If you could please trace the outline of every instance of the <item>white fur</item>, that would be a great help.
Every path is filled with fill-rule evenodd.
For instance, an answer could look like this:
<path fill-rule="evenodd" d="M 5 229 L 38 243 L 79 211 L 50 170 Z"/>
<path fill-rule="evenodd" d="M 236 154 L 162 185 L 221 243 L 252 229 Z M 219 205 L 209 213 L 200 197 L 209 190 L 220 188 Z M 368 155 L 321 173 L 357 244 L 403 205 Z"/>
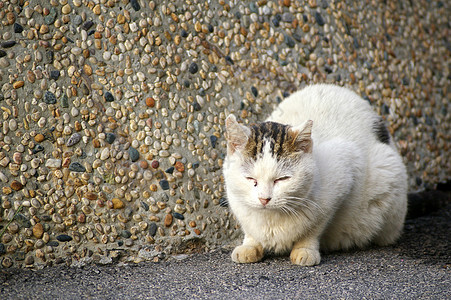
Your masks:
<path fill-rule="evenodd" d="M 378 141 L 373 129 L 374 124 L 379 118 L 368 103 L 350 90 L 332 85 L 313 85 L 293 94 L 281 103 L 267 120 L 290 125 L 301 131 L 307 120 L 313 120 L 312 136 L 313 144 L 313 153 L 305 153 L 297 164 L 283 167 L 269 154 L 269 148 L 264 148 L 264 155 L 251 165 L 246 165 L 239 150 L 229 149 L 224 166 L 224 174 L 229 205 L 240 223 L 245 234 L 243 245 L 236 248 L 231 258 L 238 262 L 251 262 L 260 260 L 263 255 L 262 249 L 282 253 L 291 251 L 291 261 L 301 265 L 314 265 L 320 262 L 319 248 L 326 250 L 346 249 L 356 246 L 361 247 L 373 242 L 383 245 L 392 243 L 400 236 L 406 212 L 407 192 L 407 177 L 405 167 L 392 142 L 388 145 Z M 262 197 L 272 198 L 266 207 L 258 200 Z M 290 175 L 290 179 L 275 183 L 276 178 Z M 240 124 L 246 137 L 250 131 Z M 255 178 L 259 184 L 255 187 L 254 182 L 245 177 Z M 290 202 L 287 197 L 302 198 Z M 288 205 L 291 213 L 287 215 Z"/>

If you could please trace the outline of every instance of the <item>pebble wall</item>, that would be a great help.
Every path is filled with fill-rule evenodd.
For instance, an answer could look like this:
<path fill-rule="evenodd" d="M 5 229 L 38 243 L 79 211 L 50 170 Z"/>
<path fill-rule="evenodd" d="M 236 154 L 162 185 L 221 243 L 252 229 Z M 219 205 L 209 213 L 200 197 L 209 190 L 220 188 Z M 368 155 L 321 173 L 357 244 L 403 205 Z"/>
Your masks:
<path fill-rule="evenodd" d="M 55 264 L 81 265 L 88 263 L 158 261 L 174 253 L 212 250 L 233 241 L 241 233 L 226 206 L 221 169 L 225 153 L 224 120 L 231 111 L 244 123 L 260 122 L 287 95 L 310 83 L 328 82 L 350 87 L 371 103 L 384 118 L 408 167 L 411 191 L 433 188 L 438 182 L 451 179 L 450 152 L 450 5 L 450 1 L 412 1 L 276 0 L 232 1 L 84 0 L 1 0 L 0 5 L 0 188 L 0 267 L 40 267 Z"/>

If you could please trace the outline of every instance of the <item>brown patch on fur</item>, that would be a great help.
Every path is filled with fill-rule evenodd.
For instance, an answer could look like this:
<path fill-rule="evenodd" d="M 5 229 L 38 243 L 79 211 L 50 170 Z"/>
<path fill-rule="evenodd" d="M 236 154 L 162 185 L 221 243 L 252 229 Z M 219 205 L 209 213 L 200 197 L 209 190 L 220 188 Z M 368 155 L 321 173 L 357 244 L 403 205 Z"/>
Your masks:
<path fill-rule="evenodd" d="M 310 148 L 307 146 L 311 144 L 310 135 L 306 136 L 300 136 L 300 132 L 292 130 L 291 126 L 273 122 L 265 122 L 251 125 L 251 134 L 243 151 L 245 155 L 255 160 L 259 154 L 262 154 L 265 142 L 270 144 L 270 149 L 273 156 L 277 159 L 288 158 L 294 155 L 298 155 L 300 151 L 309 152 Z"/>

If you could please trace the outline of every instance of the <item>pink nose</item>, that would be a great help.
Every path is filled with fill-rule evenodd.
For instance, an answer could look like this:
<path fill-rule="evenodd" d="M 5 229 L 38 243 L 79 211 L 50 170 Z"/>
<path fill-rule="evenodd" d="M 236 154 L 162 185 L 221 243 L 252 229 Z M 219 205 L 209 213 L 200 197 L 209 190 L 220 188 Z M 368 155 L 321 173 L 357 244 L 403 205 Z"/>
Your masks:
<path fill-rule="evenodd" d="M 271 199 L 272 198 L 259 198 L 259 199 L 263 206 L 266 206 L 269 202 Z"/>

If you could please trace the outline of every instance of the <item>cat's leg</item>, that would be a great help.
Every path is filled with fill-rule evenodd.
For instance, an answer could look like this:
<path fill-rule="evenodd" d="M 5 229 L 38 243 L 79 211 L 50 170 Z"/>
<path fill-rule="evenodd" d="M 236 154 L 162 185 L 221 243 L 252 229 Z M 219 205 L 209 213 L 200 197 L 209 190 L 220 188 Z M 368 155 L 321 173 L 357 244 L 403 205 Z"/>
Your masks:
<path fill-rule="evenodd" d="M 246 234 L 242 245 L 238 246 L 233 250 L 232 255 L 232 260 L 237 263 L 251 263 L 260 261 L 263 257 L 264 252 L 262 245 L 250 236 Z"/>
<path fill-rule="evenodd" d="M 317 237 L 310 238 L 306 238 L 301 240 L 294 244 L 293 248 L 291 252 L 290 257 L 292 263 L 303 266 L 312 266 L 316 265 L 320 263 L 321 258 L 319 250 L 319 242 Z"/>

